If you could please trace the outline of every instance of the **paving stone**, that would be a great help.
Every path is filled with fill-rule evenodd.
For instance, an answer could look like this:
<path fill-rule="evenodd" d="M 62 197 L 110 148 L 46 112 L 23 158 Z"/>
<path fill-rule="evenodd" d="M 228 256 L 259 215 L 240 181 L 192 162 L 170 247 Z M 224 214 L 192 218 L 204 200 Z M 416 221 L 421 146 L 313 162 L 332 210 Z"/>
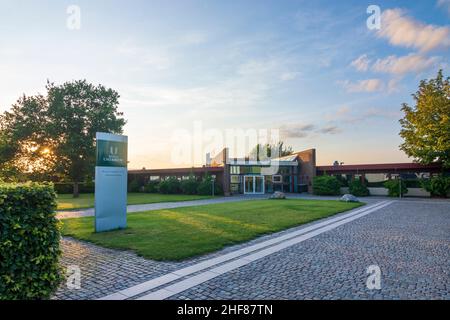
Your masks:
<path fill-rule="evenodd" d="M 203 299 L 446 299 L 450 299 L 450 202 L 425 200 L 403 200 L 337 228 L 225 273 L 169 298 L 190 300 Z M 97 299 L 199 262 L 231 252 L 313 224 L 307 225 L 264 236 L 246 243 L 229 247 L 214 253 L 180 262 L 160 262 L 144 259 L 131 252 L 109 249 L 69 238 L 62 239 L 63 257 L 61 262 L 63 266 L 78 265 L 82 272 L 81 290 L 69 290 L 63 283 L 53 299 Z M 366 288 L 367 266 L 375 264 L 382 269 L 381 290 L 370 290 Z M 377 198 L 368 198 L 373 202 Z"/>

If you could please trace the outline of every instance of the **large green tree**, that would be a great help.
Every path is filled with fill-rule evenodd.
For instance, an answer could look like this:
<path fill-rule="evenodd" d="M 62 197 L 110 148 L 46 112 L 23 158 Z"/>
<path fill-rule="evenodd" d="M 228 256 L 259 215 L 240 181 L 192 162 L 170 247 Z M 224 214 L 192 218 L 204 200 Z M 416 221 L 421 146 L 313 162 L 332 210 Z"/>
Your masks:
<path fill-rule="evenodd" d="M 436 161 L 442 162 L 444 167 L 450 168 L 450 86 L 449 77 L 444 77 L 441 69 L 435 78 L 428 80 L 421 80 L 418 91 L 413 96 L 415 103 L 412 107 L 405 103 L 401 106 L 405 117 L 399 121 L 402 127 L 400 135 L 404 140 L 400 147 L 406 154 L 421 163 L 426 164 Z"/>
<path fill-rule="evenodd" d="M 100 85 L 95 86 L 84 80 L 79 80 L 57 85 L 48 82 L 46 86 L 47 92 L 46 96 L 39 95 L 30 97 L 23 96 L 11 109 L 0 116 L 1 130 L 0 136 L 6 136 L 5 143 L 12 148 L 8 163 L 17 170 L 36 179 L 45 179 L 51 177 L 60 181 L 69 181 L 74 183 L 74 197 L 78 196 L 78 184 L 93 176 L 95 161 L 95 136 L 96 132 L 122 133 L 125 121 L 122 117 L 122 113 L 118 112 L 119 101 L 119 94 L 115 91 Z"/>

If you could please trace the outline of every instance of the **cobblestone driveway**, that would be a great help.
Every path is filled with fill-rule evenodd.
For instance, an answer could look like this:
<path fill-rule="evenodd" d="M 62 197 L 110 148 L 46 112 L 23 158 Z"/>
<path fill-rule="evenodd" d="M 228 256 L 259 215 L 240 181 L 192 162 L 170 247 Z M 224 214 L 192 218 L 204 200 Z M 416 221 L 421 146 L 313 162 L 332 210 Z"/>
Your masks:
<path fill-rule="evenodd" d="M 171 299 L 450 299 L 450 202 L 427 201 L 399 201 L 371 214 L 254 262 L 171 297 Z M 271 237 L 267 236 L 242 245 L 230 247 L 212 255 L 179 263 L 163 263 L 143 259 L 132 253 L 107 249 L 69 239 L 63 240 L 64 256 L 63 265 L 78 264 L 82 270 L 82 290 L 69 290 L 62 286 L 56 295 L 55 299 L 89 299 L 98 298 L 167 273 L 206 258 L 222 254 Z M 382 273 L 381 290 L 368 290 L 365 285 L 367 277 L 366 268 L 374 264 L 379 265 Z"/>
<path fill-rule="evenodd" d="M 450 299 L 450 205 L 441 203 L 397 202 L 379 211 L 316 237 L 234 271 L 172 297 L 172 299 L 365 299 Z M 366 268 L 371 265 L 379 265 L 382 273 L 381 290 L 370 290 L 366 288 Z"/>

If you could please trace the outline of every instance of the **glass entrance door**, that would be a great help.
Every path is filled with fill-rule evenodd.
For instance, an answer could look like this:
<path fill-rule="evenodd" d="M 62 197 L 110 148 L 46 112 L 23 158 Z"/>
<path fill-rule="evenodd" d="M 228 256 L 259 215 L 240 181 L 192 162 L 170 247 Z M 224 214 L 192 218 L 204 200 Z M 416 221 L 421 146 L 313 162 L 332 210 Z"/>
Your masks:
<path fill-rule="evenodd" d="M 264 192 L 264 176 L 254 176 L 254 193 L 257 194 L 263 194 Z"/>
<path fill-rule="evenodd" d="M 252 194 L 253 192 L 253 176 L 244 176 L 244 194 Z"/>
<path fill-rule="evenodd" d="M 264 194 L 265 191 L 264 186 L 264 176 L 259 176 L 253 175 L 255 176 L 244 176 L 244 194 Z"/>

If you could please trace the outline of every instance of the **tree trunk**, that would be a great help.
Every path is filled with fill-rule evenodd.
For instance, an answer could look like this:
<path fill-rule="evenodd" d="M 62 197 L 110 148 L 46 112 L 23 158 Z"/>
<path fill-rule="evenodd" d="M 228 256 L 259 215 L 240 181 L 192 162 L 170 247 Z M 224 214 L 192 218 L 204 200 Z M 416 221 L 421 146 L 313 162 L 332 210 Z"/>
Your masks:
<path fill-rule="evenodd" d="M 78 182 L 74 182 L 73 187 L 73 198 L 78 198 L 79 196 L 79 186 Z"/>

